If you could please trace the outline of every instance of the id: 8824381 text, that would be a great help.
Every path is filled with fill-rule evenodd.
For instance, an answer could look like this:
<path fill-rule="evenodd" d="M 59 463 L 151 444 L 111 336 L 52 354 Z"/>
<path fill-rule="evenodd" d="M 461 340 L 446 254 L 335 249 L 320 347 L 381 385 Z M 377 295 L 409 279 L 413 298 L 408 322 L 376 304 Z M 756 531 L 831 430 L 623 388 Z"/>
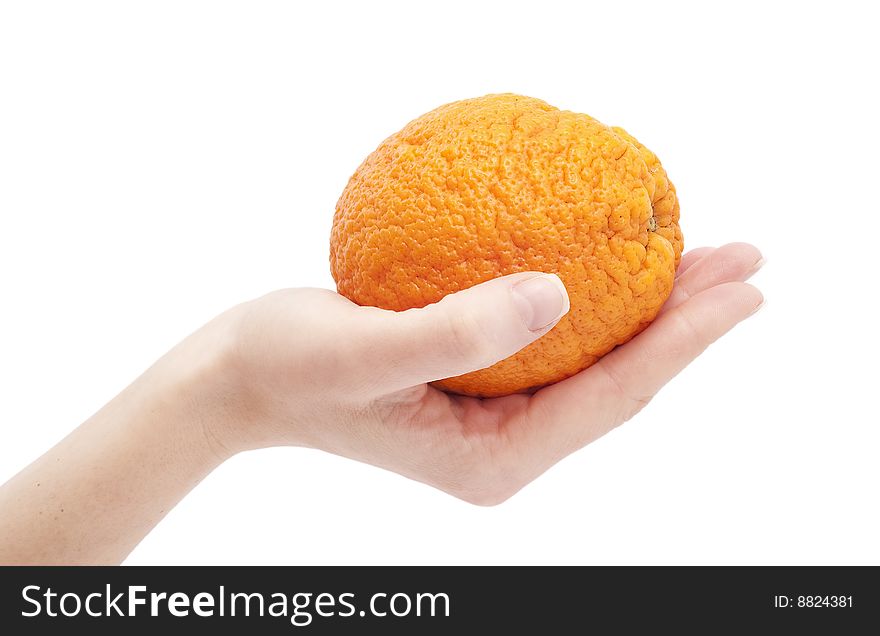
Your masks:
<path fill-rule="evenodd" d="M 853 608 L 853 595 L 800 595 L 796 596 L 776 595 L 773 599 L 773 608 Z"/>

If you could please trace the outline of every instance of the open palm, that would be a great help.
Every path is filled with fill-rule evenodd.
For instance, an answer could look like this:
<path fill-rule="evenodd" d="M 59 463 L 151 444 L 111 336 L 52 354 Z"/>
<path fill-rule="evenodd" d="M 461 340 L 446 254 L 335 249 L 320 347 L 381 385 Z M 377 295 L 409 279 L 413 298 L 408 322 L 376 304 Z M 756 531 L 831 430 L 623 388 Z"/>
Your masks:
<path fill-rule="evenodd" d="M 672 294 L 657 318 L 646 330 L 581 373 L 531 394 L 482 399 L 446 393 L 431 386 L 429 382 L 485 367 L 508 356 L 543 334 L 528 334 L 519 321 L 503 316 L 510 285 L 501 278 L 453 295 L 428 308 L 397 313 L 356 305 L 331 292 L 310 289 L 280 292 L 261 299 L 250 309 L 247 376 L 260 404 L 261 421 L 249 425 L 248 447 L 288 443 L 318 448 L 386 468 L 431 485 L 475 504 L 494 505 L 506 499 L 555 463 L 624 422 L 641 410 L 656 392 L 710 344 L 760 307 L 763 300 L 759 290 L 743 282 L 764 262 L 756 247 L 736 242 L 719 248 L 700 248 L 683 255 Z M 288 334 L 282 344 L 265 334 Z"/>

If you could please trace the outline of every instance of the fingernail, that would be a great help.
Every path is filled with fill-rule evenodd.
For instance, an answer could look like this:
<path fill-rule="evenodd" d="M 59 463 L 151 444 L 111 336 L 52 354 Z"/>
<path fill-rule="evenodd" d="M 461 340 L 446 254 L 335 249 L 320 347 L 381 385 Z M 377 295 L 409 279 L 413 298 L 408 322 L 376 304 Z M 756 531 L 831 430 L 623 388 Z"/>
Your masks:
<path fill-rule="evenodd" d="M 564 285 L 556 274 L 542 274 L 517 283 L 510 289 L 515 304 L 524 322 L 530 331 L 539 331 L 556 322 L 569 311 L 570 305 L 568 295 Z"/>
<path fill-rule="evenodd" d="M 766 258 L 762 256 L 750 269 L 747 274 L 747 276 L 751 276 L 759 270 L 764 266 L 766 262 Z"/>
<path fill-rule="evenodd" d="M 762 301 L 750 312 L 749 316 L 753 315 L 763 308 L 766 304 L 766 299 L 762 299 Z"/>

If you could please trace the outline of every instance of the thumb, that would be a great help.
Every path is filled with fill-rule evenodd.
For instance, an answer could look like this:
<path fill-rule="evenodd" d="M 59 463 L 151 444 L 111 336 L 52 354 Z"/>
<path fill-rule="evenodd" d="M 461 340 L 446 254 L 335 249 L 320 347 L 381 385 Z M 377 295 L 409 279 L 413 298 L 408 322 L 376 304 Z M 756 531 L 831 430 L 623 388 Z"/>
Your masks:
<path fill-rule="evenodd" d="M 385 311 L 372 323 L 369 334 L 360 334 L 373 351 L 382 351 L 381 361 L 373 360 L 382 389 L 389 392 L 482 369 L 510 356 L 551 330 L 569 310 L 569 297 L 562 282 L 557 275 L 537 272 L 523 272 L 494 279 L 445 297 L 437 303 L 421 308 L 401 312 Z"/>

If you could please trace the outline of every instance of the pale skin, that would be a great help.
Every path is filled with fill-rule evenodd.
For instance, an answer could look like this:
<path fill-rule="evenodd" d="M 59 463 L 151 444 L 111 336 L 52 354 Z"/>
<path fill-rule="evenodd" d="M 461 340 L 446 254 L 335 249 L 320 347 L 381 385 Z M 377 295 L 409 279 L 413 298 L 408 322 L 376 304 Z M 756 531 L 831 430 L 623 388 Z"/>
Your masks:
<path fill-rule="evenodd" d="M 551 329 L 567 309 L 567 296 L 555 277 L 536 282 L 537 272 L 502 277 L 450 296 L 430 307 L 398 313 L 358 306 L 329 290 L 287 289 L 232 308 L 180 343 L 102 409 L 0 488 L 0 564 L 119 564 L 168 511 L 215 468 L 237 453 L 270 446 L 297 446 L 319 449 L 385 468 L 481 506 L 499 504 L 562 459 L 626 421 L 643 408 L 657 391 L 714 341 L 757 310 L 764 300 L 758 289 L 744 282 L 764 263 L 759 250 L 747 244 L 736 243 L 717 248 L 700 248 L 683 255 L 672 295 L 648 329 L 580 374 L 531 394 L 481 400 L 444 393 L 426 383 L 483 368 L 514 353 Z"/>

